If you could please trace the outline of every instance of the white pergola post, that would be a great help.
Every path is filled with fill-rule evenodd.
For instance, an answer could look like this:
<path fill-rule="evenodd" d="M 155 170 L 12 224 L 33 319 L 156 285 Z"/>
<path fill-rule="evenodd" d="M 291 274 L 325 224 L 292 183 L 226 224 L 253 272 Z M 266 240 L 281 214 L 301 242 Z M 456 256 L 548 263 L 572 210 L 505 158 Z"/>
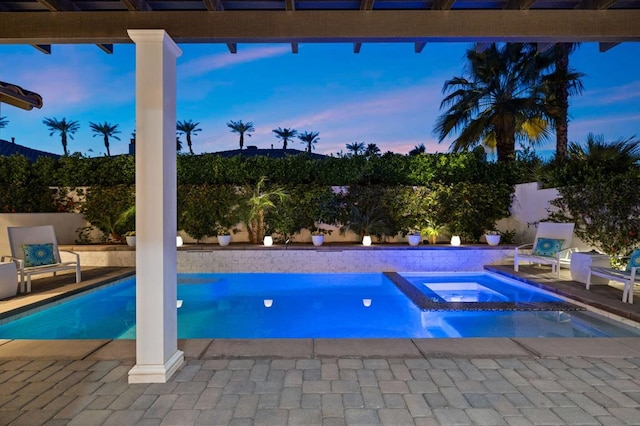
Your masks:
<path fill-rule="evenodd" d="M 184 356 L 177 348 L 177 255 L 176 248 L 177 214 L 176 133 L 176 61 L 182 52 L 164 30 L 129 30 L 128 34 L 136 45 L 136 251 L 136 364 L 129 372 L 129 383 L 164 383 L 183 364 Z"/>

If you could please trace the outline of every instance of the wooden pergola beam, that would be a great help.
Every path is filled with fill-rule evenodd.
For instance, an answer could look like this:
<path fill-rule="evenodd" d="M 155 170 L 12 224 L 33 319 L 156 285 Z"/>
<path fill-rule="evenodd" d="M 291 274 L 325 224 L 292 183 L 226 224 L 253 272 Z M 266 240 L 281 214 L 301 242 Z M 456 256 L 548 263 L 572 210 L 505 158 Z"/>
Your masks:
<path fill-rule="evenodd" d="M 473 41 L 482 43 L 499 42 L 610 42 L 640 41 L 640 10 L 536 10 L 522 11 L 454 10 L 444 11 L 422 10 L 400 11 L 297 11 L 293 13 L 282 11 L 253 11 L 212 13 L 204 11 L 157 11 L 151 12 L 119 11 L 43 13 L 39 12 L 0 12 L 0 44 L 54 44 L 59 43 L 82 44 L 107 44 L 130 43 L 126 29 L 152 29 L 163 28 L 175 40 L 182 43 L 319 42 L 388 42 Z"/>

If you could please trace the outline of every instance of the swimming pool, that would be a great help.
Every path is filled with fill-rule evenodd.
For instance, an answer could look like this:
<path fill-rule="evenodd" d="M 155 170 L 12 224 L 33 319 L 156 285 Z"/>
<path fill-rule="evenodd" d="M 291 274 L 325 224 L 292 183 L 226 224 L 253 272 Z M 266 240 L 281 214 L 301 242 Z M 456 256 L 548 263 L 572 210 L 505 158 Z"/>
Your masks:
<path fill-rule="evenodd" d="M 553 295 L 530 286 L 486 273 L 472 274 L 387 274 L 375 273 L 353 274 L 317 274 L 231 273 L 227 274 L 181 274 L 178 278 L 178 298 L 183 304 L 178 310 L 178 338 L 361 338 L 500 337 L 613 337 L 640 336 L 639 330 L 592 313 L 579 310 Z M 0 339 L 79 339 L 98 338 L 135 339 L 135 278 L 128 278 L 119 282 L 20 317 L 5 319 L 0 324 Z M 415 291 L 413 295 L 404 293 L 396 281 Z M 448 283 L 458 283 L 464 294 L 460 296 Z M 465 296 L 475 300 L 464 301 Z M 481 310 L 482 305 L 491 310 Z"/>

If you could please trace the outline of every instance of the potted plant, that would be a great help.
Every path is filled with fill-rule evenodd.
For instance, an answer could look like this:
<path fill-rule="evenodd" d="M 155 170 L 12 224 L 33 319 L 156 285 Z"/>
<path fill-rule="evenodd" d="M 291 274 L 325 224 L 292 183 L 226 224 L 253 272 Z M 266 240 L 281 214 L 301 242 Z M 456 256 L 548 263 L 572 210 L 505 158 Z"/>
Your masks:
<path fill-rule="evenodd" d="M 486 241 L 489 246 L 496 246 L 500 243 L 501 235 L 498 231 L 492 230 L 485 232 L 485 237 Z"/>
<path fill-rule="evenodd" d="M 136 245 L 136 232 L 134 231 L 129 231 L 124 234 L 126 241 L 127 245 L 133 247 L 137 246 Z"/>
<path fill-rule="evenodd" d="M 426 227 L 422 229 L 421 234 L 427 237 L 428 242 L 431 244 L 437 244 L 437 239 L 440 233 L 440 231 L 442 227 L 434 223 L 430 222 L 430 224 Z"/>
<path fill-rule="evenodd" d="M 312 229 L 311 234 L 312 242 L 314 246 L 321 246 L 324 242 L 324 238 L 326 234 L 330 234 L 333 231 L 318 227 L 314 227 L 314 229 Z"/>
<path fill-rule="evenodd" d="M 422 236 L 421 237 L 421 232 L 417 229 L 411 229 L 407 234 L 407 240 L 410 246 L 417 246 L 420 244 Z"/>

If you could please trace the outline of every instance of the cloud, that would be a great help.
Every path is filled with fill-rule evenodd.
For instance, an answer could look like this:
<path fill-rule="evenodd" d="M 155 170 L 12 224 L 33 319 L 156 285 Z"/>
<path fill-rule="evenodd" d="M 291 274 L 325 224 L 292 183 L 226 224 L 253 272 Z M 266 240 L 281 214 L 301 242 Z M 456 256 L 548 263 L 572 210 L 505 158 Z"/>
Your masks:
<path fill-rule="evenodd" d="M 198 76 L 220 69 L 230 66 L 247 63 L 263 59 L 281 56 L 290 53 L 290 47 L 287 45 L 279 45 L 277 46 L 264 47 L 242 50 L 235 54 L 223 53 L 205 56 L 179 64 L 179 69 L 178 74 L 180 78 Z"/>
<path fill-rule="evenodd" d="M 638 134 L 640 130 L 637 125 L 640 120 L 640 113 L 629 113 L 625 114 L 617 113 L 614 115 L 602 115 L 595 118 L 581 118 L 570 122 L 569 127 L 569 140 L 578 142 L 584 141 L 589 133 L 599 134 L 603 134 L 607 140 L 614 140 L 620 138 L 628 138 Z M 629 129 L 634 129 L 630 133 Z"/>
<path fill-rule="evenodd" d="M 584 95 L 576 98 L 576 105 L 585 106 L 595 106 L 610 105 L 629 102 L 637 102 L 640 98 L 640 81 L 635 81 L 624 85 L 586 91 L 585 91 Z"/>

